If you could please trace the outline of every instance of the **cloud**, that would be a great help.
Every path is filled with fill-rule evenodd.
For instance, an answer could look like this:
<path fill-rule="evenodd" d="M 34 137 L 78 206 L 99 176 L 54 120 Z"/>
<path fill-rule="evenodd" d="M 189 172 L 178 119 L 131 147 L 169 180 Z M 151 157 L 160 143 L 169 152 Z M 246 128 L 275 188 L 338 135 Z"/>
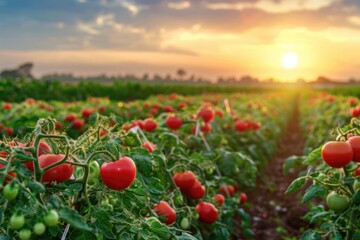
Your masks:
<path fill-rule="evenodd" d="M 207 8 L 214 10 L 236 10 L 257 9 L 271 13 L 285 13 L 293 11 L 312 11 L 321 9 L 329 6 L 336 2 L 340 0 L 315 0 L 317 1 L 311 0 L 281 0 L 277 1 L 263 0 L 258 0 L 260 1 L 250 2 L 226 3 L 227 2 L 209 3 L 207 4 Z"/>
<path fill-rule="evenodd" d="M 189 8 L 191 5 L 192 4 L 188 1 L 184 1 L 182 2 L 177 3 L 175 2 L 170 2 L 167 4 L 168 8 L 169 8 L 177 10 L 183 10 Z"/>
<path fill-rule="evenodd" d="M 130 1 L 124 0 L 100 0 L 100 4 L 104 6 L 112 8 L 113 7 L 121 7 L 127 9 L 132 15 L 136 15 L 145 7 L 136 4 L 136 3 Z"/>
<path fill-rule="evenodd" d="M 349 22 L 355 25 L 356 25 L 360 26 L 360 17 L 358 16 L 351 16 L 347 18 Z"/>

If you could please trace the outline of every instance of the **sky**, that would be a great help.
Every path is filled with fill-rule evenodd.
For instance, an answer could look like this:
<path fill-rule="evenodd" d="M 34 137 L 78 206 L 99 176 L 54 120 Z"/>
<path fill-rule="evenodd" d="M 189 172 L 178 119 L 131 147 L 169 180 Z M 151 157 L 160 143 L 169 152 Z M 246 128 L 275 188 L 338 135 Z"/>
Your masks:
<path fill-rule="evenodd" d="M 325 76 L 341 80 L 352 78 L 360 78 L 360 0 L 354 0 L 167 0 L 4 0 L 0 0 L 0 69 L 15 67 L 24 62 L 32 61 L 35 65 L 34 72 L 36 76 L 52 73 L 72 73 L 83 76 L 103 74 L 112 75 L 129 73 L 139 75 L 146 73 L 163 75 L 170 73 L 174 75 L 178 68 L 184 68 L 188 73 L 211 79 L 216 79 L 221 76 L 225 77 L 250 75 L 262 79 L 274 78 L 283 81 L 294 81 L 300 78 L 308 80 L 321 76 Z M 281 57 L 290 52 L 298 56 L 298 65 L 291 69 L 284 68 Z"/>

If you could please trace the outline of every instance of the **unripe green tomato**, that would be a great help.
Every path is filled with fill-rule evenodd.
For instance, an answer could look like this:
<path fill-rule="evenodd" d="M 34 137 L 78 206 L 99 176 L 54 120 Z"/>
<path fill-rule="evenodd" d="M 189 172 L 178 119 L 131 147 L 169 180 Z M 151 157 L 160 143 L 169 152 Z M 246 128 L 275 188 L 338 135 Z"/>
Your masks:
<path fill-rule="evenodd" d="M 174 200 L 175 205 L 179 205 L 183 204 L 183 196 L 181 194 L 177 194 L 174 198 L 173 200 Z"/>
<path fill-rule="evenodd" d="M 326 202 L 328 206 L 330 209 L 335 211 L 336 212 L 341 212 L 345 210 L 349 205 L 350 201 L 348 197 L 345 195 L 343 195 L 336 193 L 334 190 L 327 195 Z"/>
<path fill-rule="evenodd" d="M 357 192 L 360 188 L 360 181 L 354 181 L 353 187 L 355 192 Z"/>
<path fill-rule="evenodd" d="M 185 230 L 189 228 L 189 222 L 188 217 L 187 219 L 186 217 L 182 219 L 180 223 L 181 228 Z"/>
<path fill-rule="evenodd" d="M 23 227 L 25 223 L 25 220 L 24 215 L 19 215 L 16 214 L 12 215 L 12 216 L 10 220 L 10 224 L 13 229 L 17 230 Z"/>
<path fill-rule="evenodd" d="M 56 210 L 52 210 L 44 217 L 44 221 L 46 225 L 51 227 L 52 226 L 56 226 L 58 224 L 59 218 L 58 214 Z"/>
<path fill-rule="evenodd" d="M 19 190 L 18 186 L 15 186 L 11 184 L 8 184 L 4 187 L 3 192 L 3 196 L 10 201 L 14 200 L 17 197 Z"/>
<path fill-rule="evenodd" d="M 36 235 L 40 235 L 44 234 L 45 230 L 46 232 L 46 227 L 44 223 L 40 222 L 39 222 L 35 224 L 33 228 L 33 230 Z"/>
<path fill-rule="evenodd" d="M 196 212 L 194 212 L 192 216 L 193 221 L 194 220 L 197 220 L 199 218 L 199 214 Z"/>
<path fill-rule="evenodd" d="M 88 181 L 89 184 L 94 184 L 100 177 L 100 167 L 98 162 L 96 161 L 92 161 L 90 164 L 90 169 Z"/>
<path fill-rule="evenodd" d="M 22 229 L 19 233 L 19 238 L 22 240 L 26 240 L 30 239 L 31 235 L 31 231 L 28 229 Z"/>

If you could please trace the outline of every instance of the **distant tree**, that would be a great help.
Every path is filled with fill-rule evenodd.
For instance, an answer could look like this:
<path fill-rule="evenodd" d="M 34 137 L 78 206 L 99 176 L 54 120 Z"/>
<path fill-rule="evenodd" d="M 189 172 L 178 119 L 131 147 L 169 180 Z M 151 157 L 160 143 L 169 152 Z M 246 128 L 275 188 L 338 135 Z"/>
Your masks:
<path fill-rule="evenodd" d="M 187 74 L 185 70 L 180 68 L 180 69 L 177 70 L 177 75 L 178 75 L 180 80 L 183 80 L 184 76 Z"/>
<path fill-rule="evenodd" d="M 172 78 L 170 74 L 167 74 L 165 78 L 165 80 L 170 81 L 172 80 Z"/>
<path fill-rule="evenodd" d="M 142 80 L 146 81 L 149 80 L 149 74 L 147 73 L 145 73 L 142 78 Z"/>
<path fill-rule="evenodd" d="M 2 70 L 4 71 L 0 72 L 0 78 L 8 78 L 17 79 L 21 78 L 34 79 L 33 74 L 32 76 L 31 71 L 32 69 L 34 64 L 30 62 L 20 65 L 17 69 L 6 70 Z"/>

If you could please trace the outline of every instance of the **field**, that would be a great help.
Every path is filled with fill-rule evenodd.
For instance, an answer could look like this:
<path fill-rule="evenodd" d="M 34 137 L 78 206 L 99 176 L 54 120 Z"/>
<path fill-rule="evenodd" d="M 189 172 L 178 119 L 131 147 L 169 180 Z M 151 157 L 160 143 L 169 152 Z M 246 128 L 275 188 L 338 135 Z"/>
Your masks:
<path fill-rule="evenodd" d="M 127 83 L 115 83 L 111 86 L 89 83 L 68 85 L 57 82 L 1 81 L 0 132 L 2 139 L 0 146 L 0 239 L 171 239 L 185 240 L 200 239 L 360 239 L 360 167 L 360 121 L 359 92 L 357 87 L 314 90 L 308 88 L 254 88 L 178 85 L 166 85 Z"/>

